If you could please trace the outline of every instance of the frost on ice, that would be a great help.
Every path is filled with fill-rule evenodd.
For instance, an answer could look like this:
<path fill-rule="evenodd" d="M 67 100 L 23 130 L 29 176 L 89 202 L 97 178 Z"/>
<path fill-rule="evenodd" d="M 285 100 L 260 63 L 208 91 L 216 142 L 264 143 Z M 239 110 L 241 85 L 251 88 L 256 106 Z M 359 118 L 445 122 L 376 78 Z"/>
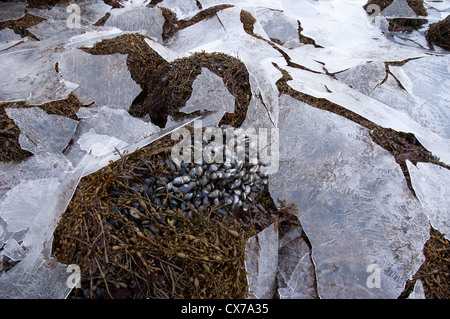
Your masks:
<path fill-rule="evenodd" d="M 81 1 L 81 28 L 67 28 L 67 6 L 58 5 L 50 9 L 29 9 L 29 13 L 45 20 L 27 29 L 41 41 L 18 35 L 8 28 L 0 29 L 0 102 L 24 101 L 33 106 L 67 98 L 73 92 L 84 106 L 77 113 L 78 120 L 48 114 L 37 107 L 7 109 L 6 114 L 20 129 L 19 144 L 34 155 L 18 163 L 0 163 L 0 256 L 18 263 L 8 271 L 0 270 L 0 298 L 65 298 L 69 292 L 66 267 L 50 257 L 52 234 L 81 177 L 93 172 L 119 157 L 116 150 L 132 152 L 185 123 L 174 123 L 162 130 L 152 123 L 131 116 L 127 111 L 142 89 L 131 78 L 125 54 L 93 55 L 82 50 L 102 40 L 136 32 L 146 36 L 145 42 L 169 62 L 196 52 L 221 52 L 240 59 L 248 70 L 252 96 L 243 127 L 278 127 L 280 140 L 280 166 L 278 172 L 269 178 L 272 197 L 296 202 L 301 226 L 281 230 L 274 223 L 248 242 L 246 263 L 249 283 L 254 298 L 387 298 L 397 298 L 424 260 L 422 249 L 428 238 L 430 225 L 449 236 L 448 207 L 450 170 L 431 163 L 406 164 L 417 197 L 412 194 L 394 157 L 371 140 L 369 130 L 348 119 L 280 93 L 277 85 L 284 69 L 293 78 L 286 84 L 299 93 L 334 103 L 382 127 L 414 134 L 423 146 L 445 164 L 450 164 L 449 55 L 441 50 L 429 50 L 423 35 L 428 25 L 448 15 L 445 4 L 426 1 L 427 23 L 409 34 L 389 33 L 387 18 L 417 17 L 405 0 L 396 0 L 380 14 L 379 25 L 374 24 L 363 7 L 365 0 L 332 0 L 328 1 L 292 0 L 267 1 L 165 0 L 154 6 L 148 1 L 120 1 L 124 8 L 114 9 L 102 2 Z M 227 90 L 222 80 L 204 68 L 193 84 L 192 94 L 181 112 L 218 111 L 206 120 L 216 125 L 223 114 L 234 110 L 235 98 Z M 180 19 L 189 20 L 201 11 L 221 4 L 233 5 L 192 24 L 163 41 L 165 22 L 161 7 L 171 11 Z M 0 21 L 20 19 L 25 13 L 25 4 L 0 2 Z M 367 283 L 374 265 L 380 269 L 381 285 L 376 288 Z M 253 34 L 243 29 L 242 9 L 254 17 Z M 418 280 L 411 298 L 423 298 L 423 288 Z M 316 43 L 303 44 L 299 36 L 309 37 Z M 94 25 L 103 19 L 103 25 Z"/>

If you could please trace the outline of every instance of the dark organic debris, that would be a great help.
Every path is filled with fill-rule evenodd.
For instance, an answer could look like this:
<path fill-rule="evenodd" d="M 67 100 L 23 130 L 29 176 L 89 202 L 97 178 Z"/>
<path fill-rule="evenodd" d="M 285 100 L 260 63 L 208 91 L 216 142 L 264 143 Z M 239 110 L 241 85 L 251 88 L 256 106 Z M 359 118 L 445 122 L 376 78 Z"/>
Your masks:
<path fill-rule="evenodd" d="M 446 50 L 450 52 L 450 15 L 443 20 L 439 22 L 431 24 L 426 34 L 426 38 L 430 46 L 437 45 Z"/>
<path fill-rule="evenodd" d="M 32 8 L 50 9 L 53 7 L 58 4 L 70 4 L 71 0 L 28 0 L 27 3 L 27 7 Z"/>
<path fill-rule="evenodd" d="M 407 282 L 405 289 L 399 297 L 399 299 L 407 298 L 412 292 L 417 280 L 421 281 L 424 288 L 425 298 L 428 299 L 450 299 L 450 242 L 437 230 L 430 226 L 430 238 L 424 246 L 423 252 L 425 257 L 425 261 L 417 272 L 410 281 Z"/>
<path fill-rule="evenodd" d="M 0 105 L 0 161 L 13 161 L 17 162 L 22 160 L 33 155 L 31 152 L 22 149 L 19 143 L 20 130 L 16 124 L 6 114 L 4 105 Z"/>
<path fill-rule="evenodd" d="M 428 22 L 428 20 L 426 19 L 414 19 L 398 18 L 394 18 L 392 19 L 388 19 L 389 23 L 389 27 L 388 28 L 389 31 L 398 32 L 404 32 L 409 33 L 413 31 L 413 30 L 417 30 L 421 28 L 422 26 Z"/>
<path fill-rule="evenodd" d="M 173 192 L 157 192 L 152 194 L 162 202 L 156 204 L 146 192 L 146 188 L 153 183 L 163 183 L 170 173 L 169 157 L 173 142 L 167 137 L 128 155 L 124 154 L 120 160 L 81 180 L 71 202 L 62 217 L 54 233 L 53 254 L 58 261 L 69 264 L 77 264 L 81 267 L 82 288 L 73 290 L 71 298 L 244 298 L 248 292 L 244 262 L 245 246 L 248 238 L 277 220 L 281 222 L 296 212 L 289 206 L 276 209 L 267 190 L 259 194 L 253 205 L 246 212 L 239 208 L 232 213 L 224 206 L 216 206 L 210 203 L 199 209 Z M 178 205 L 169 205 L 169 201 L 177 201 Z"/>
<path fill-rule="evenodd" d="M 95 23 L 92 25 L 97 26 L 104 26 L 107 21 L 109 18 L 111 14 L 112 13 L 108 12 L 106 14 Z"/>
<path fill-rule="evenodd" d="M 117 0 L 104 0 L 104 3 L 111 6 L 113 8 L 118 9 L 123 8 L 123 5 Z"/>

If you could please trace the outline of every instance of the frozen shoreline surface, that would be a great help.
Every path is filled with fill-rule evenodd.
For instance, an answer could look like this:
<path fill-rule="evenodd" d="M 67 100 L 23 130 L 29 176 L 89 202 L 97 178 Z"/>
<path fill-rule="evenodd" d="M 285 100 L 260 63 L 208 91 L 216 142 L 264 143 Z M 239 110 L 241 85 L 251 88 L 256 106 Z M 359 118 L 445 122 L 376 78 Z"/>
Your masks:
<path fill-rule="evenodd" d="M 425 260 L 422 250 L 429 237 L 431 226 L 450 239 L 449 209 L 450 182 L 450 55 L 442 48 L 429 49 L 425 36 L 428 25 L 445 19 L 450 9 L 449 2 L 423 1 L 428 14 L 426 23 L 414 30 L 390 32 L 388 18 L 415 18 L 414 13 L 405 0 L 397 0 L 376 18 L 364 10 L 365 0 L 279 0 L 275 1 L 215 0 L 164 0 L 153 6 L 149 1 L 119 1 L 123 8 L 114 8 L 102 2 L 86 0 L 70 10 L 64 3 L 50 8 L 25 8 L 26 1 L 0 4 L 0 101 L 3 108 L 0 119 L 5 121 L 2 134 L 11 129 L 11 122 L 20 129 L 19 146 L 32 154 L 19 162 L 0 161 L 0 259 L 6 258 L 13 266 L 9 269 L 0 265 L 0 298 L 65 298 L 69 293 L 67 267 L 50 257 L 53 232 L 81 178 L 120 158 L 116 150 L 131 152 L 200 117 L 209 125 L 215 125 L 244 101 L 248 101 L 242 128 L 277 128 L 279 132 L 280 165 L 278 171 L 268 177 L 272 198 L 296 203 L 301 227 L 281 235 L 275 226 L 269 227 L 248 243 L 248 279 L 254 298 L 273 298 L 276 287 L 281 298 L 397 298 Z M 157 75 L 158 66 L 169 72 L 197 53 L 201 57 L 219 53 L 247 68 L 250 89 L 248 98 L 233 94 L 224 65 L 218 62 L 208 68 L 201 68 L 179 112 L 197 116 L 183 117 L 176 112 L 165 114 L 165 123 L 152 123 L 157 103 L 149 97 L 153 89 L 167 85 L 167 77 Z M 80 108 L 59 114 L 52 109 L 52 103 L 70 98 L 71 94 L 77 97 Z M 382 141 L 387 132 L 395 137 L 414 136 L 409 145 Z M 100 44 L 125 39 L 113 53 Z M 5 22 L 28 23 L 22 34 Z M 145 116 L 136 116 L 136 108 L 152 105 Z M 374 273 L 381 277 L 381 285 L 372 280 Z M 413 297 L 424 298 L 419 286 Z M 303 231 L 310 240 L 306 244 L 300 235 Z M 158 79 L 151 83 L 143 82 L 146 77 Z M 210 116 L 203 111 L 217 111 Z"/>

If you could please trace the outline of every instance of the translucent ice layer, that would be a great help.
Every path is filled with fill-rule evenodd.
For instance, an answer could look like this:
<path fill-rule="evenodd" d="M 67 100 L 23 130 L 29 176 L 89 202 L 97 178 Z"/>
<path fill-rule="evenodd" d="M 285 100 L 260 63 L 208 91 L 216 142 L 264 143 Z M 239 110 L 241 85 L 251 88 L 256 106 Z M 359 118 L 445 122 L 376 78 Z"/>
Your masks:
<path fill-rule="evenodd" d="M 437 229 L 448 239 L 450 239 L 450 213 L 448 209 L 450 206 L 450 191 L 447 185 L 450 180 L 450 170 L 428 163 L 419 163 L 415 166 L 409 162 L 407 162 L 409 172 L 411 176 L 412 184 L 420 201 L 421 202 L 433 228 Z"/>
<path fill-rule="evenodd" d="M 396 298 L 404 290 L 405 278 L 410 278 L 418 269 L 423 261 L 422 248 L 429 236 L 428 221 L 419 202 L 413 197 L 407 187 L 400 169 L 391 155 L 372 142 L 366 130 L 346 119 L 325 111 L 316 109 L 283 95 L 280 101 L 280 108 L 284 110 L 280 116 L 279 124 L 280 134 L 280 171 L 270 179 L 270 189 L 274 198 L 285 199 L 289 202 L 296 201 L 302 226 L 312 244 L 312 257 L 316 266 L 317 282 L 319 296 L 325 298 L 338 298 L 344 295 L 351 298 Z M 371 269 L 379 269 L 382 285 L 378 287 L 371 284 Z"/>
<path fill-rule="evenodd" d="M 205 68 L 202 68 L 201 74 L 196 78 L 192 86 L 193 90 L 190 98 L 186 103 L 186 105 L 179 111 L 188 114 L 197 111 L 202 111 L 206 110 L 211 111 L 217 111 L 213 117 L 211 122 L 203 122 L 203 126 L 217 125 L 222 117 L 226 112 L 230 113 L 234 113 L 235 98 L 229 92 L 223 83 L 222 79 Z"/>
<path fill-rule="evenodd" d="M 38 107 L 32 108 L 12 108 L 6 110 L 9 117 L 14 120 L 21 130 L 21 134 L 18 138 L 22 148 L 36 154 L 48 153 L 57 155 L 61 153 L 66 147 L 73 136 L 77 125 L 77 121 L 61 116 L 48 114 Z M 49 130 L 50 126 L 54 130 Z"/>
<path fill-rule="evenodd" d="M 162 41 L 162 28 L 165 20 L 162 15 L 160 8 L 137 7 L 133 8 L 116 9 L 112 11 L 110 16 L 104 26 L 115 27 L 120 29 L 123 31 L 145 31 L 147 35 L 160 41 Z"/>
<path fill-rule="evenodd" d="M 126 63 L 126 55 L 118 54 L 103 56 L 92 55 L 76 49 L 73 49 L 63 53 L 59 62 L 60 73 L 65 80 L 78 84 L 78 88 L 73 91 L 84 105 L 94 103 L 100 106 L 107 106 L 111 108 L 124 109 L 128 109 L 135 97 L 140 93 L 141 89 L 132 79 Z"/>

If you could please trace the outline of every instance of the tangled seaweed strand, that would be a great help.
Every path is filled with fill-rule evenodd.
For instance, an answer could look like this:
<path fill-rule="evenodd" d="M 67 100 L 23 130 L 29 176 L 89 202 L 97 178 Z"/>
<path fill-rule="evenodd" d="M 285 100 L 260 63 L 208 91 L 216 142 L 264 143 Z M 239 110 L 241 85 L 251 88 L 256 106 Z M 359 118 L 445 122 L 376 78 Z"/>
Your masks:
<path fill-rule="evenodd" d="M 243 298 L 247 296 L 248 288 L 244 263 L 246 242 L 249 238 L 285 214 L 287 210 L 277 210 L 267 192 L 260 196 L 253 207 L 247 212 L 237 211 L 224 217 L 217 212 L 220 207 L 208 205 L 204 211 L 198 211 L 192 204 L 185 202 L 190 209 L 189 218 L 179 209 L 169 209 L 164 203 L 171 199 L 183 200 L 172 193 L 160 193 L 163 205 L 157 206 L 146 196 L 142 196 L 139 187 L 144 187 L 143 178 L 151 176 L 157 179 L 165 175 L 169 168 L 164 161 L 170 156 L 172 141 L 167 137 L 129 155 L 123 155 L 122 159 L 82 179 L 54 234 L 53 255 L 62 263 L 80 265 L 82 289 L 75 289 L 70 297 L 93 298 Z M 139 201 L 139 210 L 132 205 L 132 201 Z"/>
<path fill-rule="evenodd" d="M 450 15 L 443 20 L 439 22 L 431 24 L 426 34 L 426 38 L 430 46 L 437 45 L 446 50 L 450 52 Z"/>

